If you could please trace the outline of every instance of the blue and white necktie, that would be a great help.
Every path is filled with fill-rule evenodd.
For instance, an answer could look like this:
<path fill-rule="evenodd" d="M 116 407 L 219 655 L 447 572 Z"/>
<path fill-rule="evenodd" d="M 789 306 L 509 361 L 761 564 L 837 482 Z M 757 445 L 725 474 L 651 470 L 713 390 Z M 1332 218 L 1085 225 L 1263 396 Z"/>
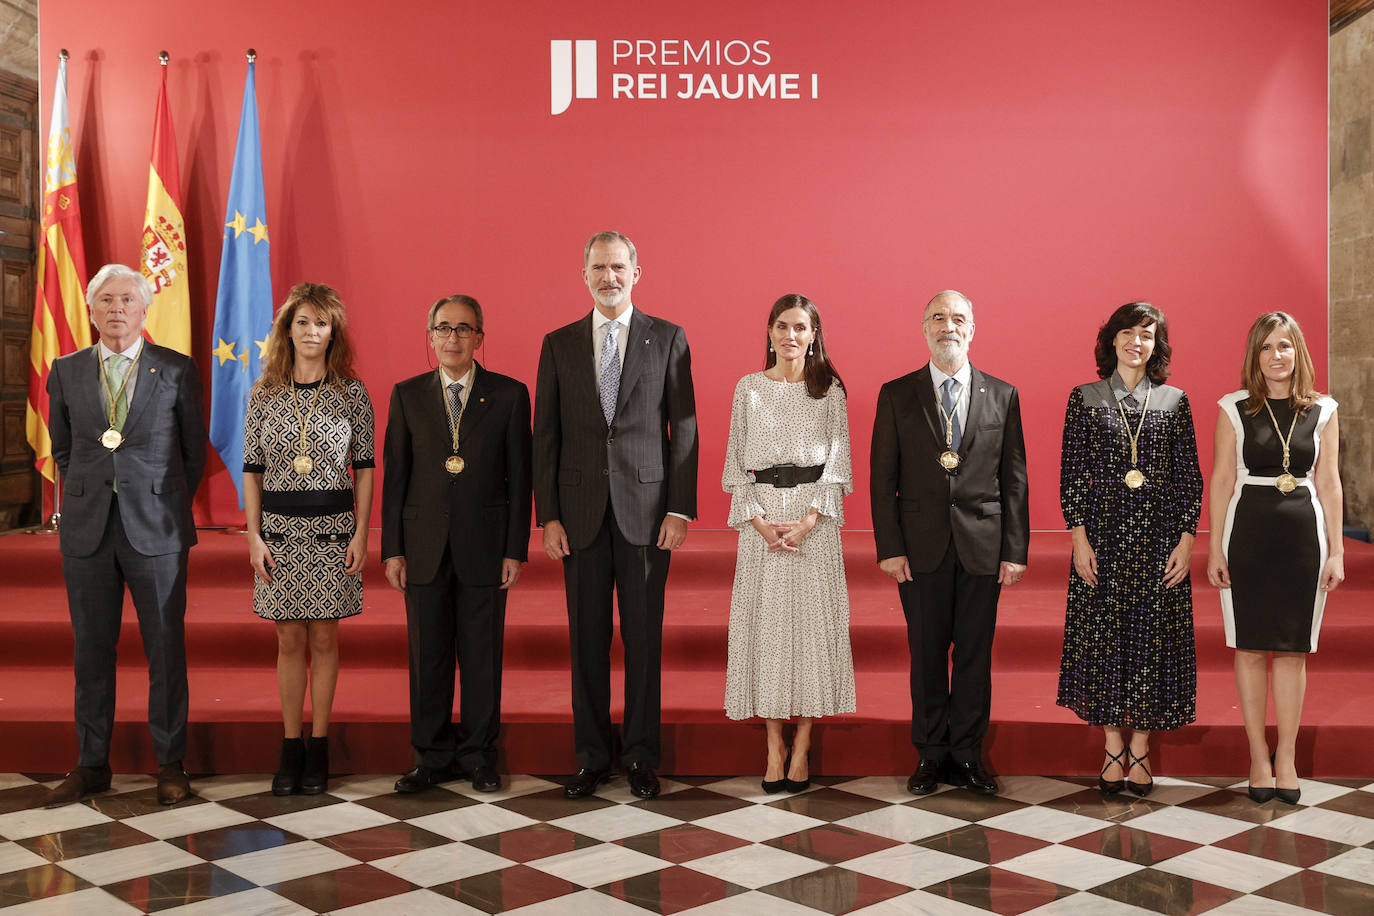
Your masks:
<path fill-rule="evenodd" d="M 621 372 L 621 367 L 616 335 L 620 327 L 619 322 L 613 321 L 607 324 L 599 361 L 600 366 L 599 395 L 604 417 L 608 426 L 612 424 L 615 415 Z"/>
<path fill-rule="evenodd" d="M 955 452 L 959 451 L 961 440 L 961 427 L 957 411 L 960 389 L 960 383 L 954 378 L 947 378 L 942 387 L 943 391 L 942 398 L 944 409 L 951 425 L 951 439 L 950 448 Z"/>

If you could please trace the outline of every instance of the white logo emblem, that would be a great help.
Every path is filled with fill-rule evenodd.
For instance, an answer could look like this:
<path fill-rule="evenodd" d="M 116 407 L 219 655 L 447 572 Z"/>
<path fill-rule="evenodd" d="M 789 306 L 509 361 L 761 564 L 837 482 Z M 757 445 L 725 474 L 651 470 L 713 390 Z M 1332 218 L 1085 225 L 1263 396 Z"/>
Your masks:
<path fill-rule="evenodd" d="M 597 99 L 597 46 L 595 40 L 550 40 L 550 68 L 551 114 L 556 116 L 567 110 L 574 96 L 579 99 Z"/>

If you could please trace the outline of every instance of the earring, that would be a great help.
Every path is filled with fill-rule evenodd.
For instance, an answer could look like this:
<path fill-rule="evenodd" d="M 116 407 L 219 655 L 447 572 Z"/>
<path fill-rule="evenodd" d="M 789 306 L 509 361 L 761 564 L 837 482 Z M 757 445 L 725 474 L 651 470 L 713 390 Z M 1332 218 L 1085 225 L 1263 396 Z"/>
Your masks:
<path fill-rule="evenodd" d="M 774 349 L 770 339 L 768 346 L 768 350 L 770 353 L 774 353 Z"/>
<path fill-rule="evenodd" d="M 814 343 L 808 345 L 807 358 L 811 357 L 813 354 Z"/>

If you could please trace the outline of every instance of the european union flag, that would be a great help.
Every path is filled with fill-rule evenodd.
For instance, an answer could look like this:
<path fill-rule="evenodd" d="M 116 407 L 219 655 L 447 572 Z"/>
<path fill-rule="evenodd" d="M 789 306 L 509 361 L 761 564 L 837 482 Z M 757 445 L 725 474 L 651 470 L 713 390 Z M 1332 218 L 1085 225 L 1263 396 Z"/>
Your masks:
<path fill-rule="evenodd" d="M 238 492 L 239 507 L 243 509 L 243 427 L 250 388 L 260 374 L 273 315 L 268 236 L 254 76 L 254 61 L 249 61 L 239 130 L 229 191 L 212 340 L 210 440 L 231 475 Z"/>

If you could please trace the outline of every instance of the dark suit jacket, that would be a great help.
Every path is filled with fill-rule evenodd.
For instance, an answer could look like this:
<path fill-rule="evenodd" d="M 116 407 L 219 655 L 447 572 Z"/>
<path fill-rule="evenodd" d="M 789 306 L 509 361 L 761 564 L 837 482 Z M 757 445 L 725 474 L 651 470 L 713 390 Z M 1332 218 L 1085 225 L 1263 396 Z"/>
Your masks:
<path fill-rule="evenodd" d="M 1028 491 L 1024 444 L 1017 389 L 972 367 L 966 427 L 961 438 L 961 464 L 956 475 L 948 475 L 937 460 L 945 449 L 944 430 L 928 366 L 884 385 L 879 393 L 871 450 L 871 499 L 878 559 L 907 556 L 914 572 L 930 572 L 940 564 L 952 536 L 960 563 L 973 575 L 996 574 L 1002 561 L 1026 564 L 1029 538 Z"/>
<path fill-rule="evenodd" d="M 477 366 L 460 425 L 460 453 L 467 463 L 461 474 L 448 474 L 443 463 L 452 453 L 452 441 L 439 373 L 436 369 L 395 384 L 391 398 L 384 447 L 382 558 L 405 557 L 408 581 L 423 584 L 434 580 L 446 545 L 451 547 L 455 573 L 466 586 L 500 585 L 502 558 L 526 561 L 530 531 L 530 402 L 527 387 L 517 380 Z"/>
<path fill-rule="evenodd" d="M 98 439 L 109 426 L 99 376 L 101 370 L 98 344 L 53 361 L 47 383 L 53 455 L 62 474 L 63 495 L 60 549 L 65 556 L 84 557 L 97 551 L 109 514 L 112 496 L 111 482 L 117 479 L 120 520 L 130 543 L 140 554 L 152 556 L 179 552 L 197 542 L 190 504 L 202 477 L 206 459 L 206 433 L 201 403 L 202 385 L 192 358 L 145 341 L 137 367 L 138 376 L 123 430 L 124 442 L 111 453 Z"/>
<path fill-rule="evenodd" d="M 540 525 L 555 519 L 563 524 L 573 550 L 587 547 L 599 532 L 609 498 L 618 525 L 628 541 L 639 546 L 654 544 L 667 511 L 695 518 L 698 453 L 694 394 L 688 346 L 683 328 L 636 310 L 632 313 L 613 428 L 607 426 L 600 405 L 593 354 L 592 315 L 545 335 L 539 364 L 534 422 L 536 453 L 534 480 L 537 519 Z"/>

